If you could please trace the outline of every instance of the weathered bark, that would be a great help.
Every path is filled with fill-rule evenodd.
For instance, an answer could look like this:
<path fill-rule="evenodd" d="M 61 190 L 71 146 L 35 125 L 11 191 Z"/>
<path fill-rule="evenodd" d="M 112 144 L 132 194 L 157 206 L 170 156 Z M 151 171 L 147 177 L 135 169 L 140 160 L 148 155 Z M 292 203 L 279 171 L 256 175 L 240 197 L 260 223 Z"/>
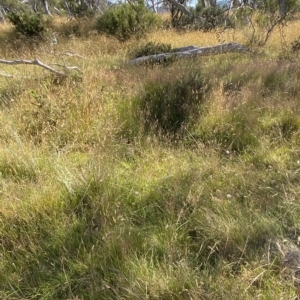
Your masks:
<path fill-rule="evenodd" d="M 169 59 L 174 58 L 186 58 L 190 57 L 217 54 L 222 54 L 230 52 L 248 52 L 251 50 L 246 47 L 240 44 L 236 43 L 230 43 L 226 44 L 222 44 L 214 46 L 206 47 L 197 47 L 192 45 L 190 46 L 173 49 L 173 52 L 169 53 L 165 53 L 147 56 L 137 58 L 130 61 L 128 63 L 137 65 L 149 62 L 162 62 Z"/>

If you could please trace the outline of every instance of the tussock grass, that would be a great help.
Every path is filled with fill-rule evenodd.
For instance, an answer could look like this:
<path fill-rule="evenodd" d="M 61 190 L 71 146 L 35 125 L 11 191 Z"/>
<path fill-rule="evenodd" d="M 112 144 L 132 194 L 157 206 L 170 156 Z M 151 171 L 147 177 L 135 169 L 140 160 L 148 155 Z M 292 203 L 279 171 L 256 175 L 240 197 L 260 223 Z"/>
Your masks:
<path fill-rule="evenodd" d="M 0 57 L 31 58 L 35 56 L 49 64 L 59 61 L 61 52 L 70 50 L 86 58 L 67 57 L 67 63 L 82 68 L 83 76 L 71 76 L 63 81 L 33 66 L 2 67 L 5 72 L 14 74 L 16 78 L 0 78 L 0 277 L 0 299 L 240 299 L 273 298 L 294 299 L 299 293 L 290 276 L 283 267 L 279 255 L 272 247 L 275 240 L 284 238 L 296 242 L 299 235 L 299 127 L 299 61 L 297 55 L 283 53 L 277 32 L 261 53 L 216 55 L 164 65 L 134 67 L 126 65 L 131 48 L 139 44 L 133 40 L 123 43 L 98 35 L 86 37 L 67 32 L 75 24 L 52 23 L 58 35 L 58 45 L 54 47 L 46 40 L 32 47 L 24 43 L 21 49 L 14 48 L 14 38 L 7 44 L 0 42 Z M 210 45 L 218 43 L 220 38 L 215 32 L 204 33 L 196 32 L 182 33 L 162 30 L 149 36 L 144 42 L 168 43 L 175 47 L 189 45 Z M 285 28 L 287 38 L 294 40 L 296 22 Z M 9 36 L 10 27 L 1 25 L 1 42 Z M 182 122 L 178 133 L 171 135 L 176 119 Z M 233 33 L 229 31 L 221 34 L 232 37 Z M 182 104 L 191 104 L 183 111 Z"/>

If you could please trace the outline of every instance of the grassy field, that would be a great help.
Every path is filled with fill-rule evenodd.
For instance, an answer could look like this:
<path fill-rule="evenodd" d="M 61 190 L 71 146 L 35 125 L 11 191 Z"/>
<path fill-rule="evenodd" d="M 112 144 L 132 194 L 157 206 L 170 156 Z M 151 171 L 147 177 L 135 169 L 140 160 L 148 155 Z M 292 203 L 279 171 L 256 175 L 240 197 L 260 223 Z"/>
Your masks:
<path fill-rule="evenodd" d="M 51 27 L 58 32 L 58 45 L 51 45 L 49 40 L 38 43 L 14 37 L 10 25 L 0 25 L 0 59 L 39 59 L 47 64 L 62 63 L 61 54 L 69 50 L 81 56 L 65 57 L 66 64 L 80 67 L 82 74 L 73 73 L 63 80 L 35 66 L 1 66 L 0 72 L 14 74 L 14 78 L 0 78 L 0 298 L 5 299 L 208 299 L 298 299 L 300 292 L 296 272 L 286 266 L 276 248 L 284 239 L 296 245 L 300 230 L 300 100 L 300 61 L 297 53 L 291 53 L 291 43 L 299 37 L 300 21 L 291 21 L 281 30 L 276 30 L 264 47 L 249 53 L 235 53 L 194 58 L 165 65 L 133 67 L 127 64 L 132 49 L 148 41 L 169 43 L 174 47 L 191 45 L 204 46 L 233 41 L 247 44 L 247 29 L 236 30 L 180 33 L 172 30 L 160 30 L 139 41 L 120 43 L 114 39 L 99 35 L 86 24 L 59 20 Z"/>

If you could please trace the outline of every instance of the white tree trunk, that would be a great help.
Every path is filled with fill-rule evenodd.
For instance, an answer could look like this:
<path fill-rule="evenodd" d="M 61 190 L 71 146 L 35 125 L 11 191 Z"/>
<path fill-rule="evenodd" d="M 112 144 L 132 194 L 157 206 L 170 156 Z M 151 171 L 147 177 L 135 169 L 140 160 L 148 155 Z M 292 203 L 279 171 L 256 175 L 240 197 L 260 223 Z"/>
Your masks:
<path fill-rule="evenodd" d="M 47 15 L 52 16 L 52 15 L 49 9 L 48 1 L 46 0 L 41 0 L 42 3 L 44 7 L 45 11 L 45 12 Z"/>
<path fill-rule="evenodd" d="M 4 14 L 4 10 L 2 6 L 0 4 L 0 20 L 5 24 L 6 24 L 6 20 Z"/>
<path fill-rule="evenodd" d="M 166 0 L 169 2 L 185 14 L 187 15 L 191 15 L 191 12 L 183 5 L 179 3 L 175 0 Z"/>

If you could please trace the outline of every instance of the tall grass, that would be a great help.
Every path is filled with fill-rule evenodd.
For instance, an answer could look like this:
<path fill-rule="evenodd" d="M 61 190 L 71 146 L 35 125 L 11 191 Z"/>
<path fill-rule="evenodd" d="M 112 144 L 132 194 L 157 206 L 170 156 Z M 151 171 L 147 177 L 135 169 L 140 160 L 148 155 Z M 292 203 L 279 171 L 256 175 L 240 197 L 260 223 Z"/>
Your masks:
<path fill-rule="evenodd" d="M 0 43 L 0 56 L 7 57 L 38 58 L 50 64 L 59 61 L 61 52 L 69 50 L 86 58 L 68 57 L 67 63 L 82 68 L 83 77 L 72 76 L 62 81 L 33 66 L 2 67 L 5 72 L 14 74 L 15 78 L 0 78 L 0 292 L 1 299 L 271 299 L 295 299 L 299 293 L 290 274 L 282 264 L 279 253 L 272 249 L 276 241 L 287 239 L 296 243 L 299 233 L 299 104 L 299 61 L 297 55 L 284 53 L 276 35 L 264 49 L 264 53 L 250 54 L 231 54 L 203 57 L 162 66 L 127 67 L 126 61 L 135 41 L 121 43 L 103 36 L 81 37 L 60 32 L 55 50 L 47 40 L 32 48 L 24 43 L 22 52 L 13 46 L 21 40 L 10 40 L 8 44 Z M 216 33 L 179 33 L 162 30 L 148 37 L 148 41 L 169 43 L 173 46 L 214 44 L 219 41 Z M 10 35 L 10 27 L 1 28 L 1 42 Z M 295 23 L 286 29 L 286 36 L 294 39 Z"/>

